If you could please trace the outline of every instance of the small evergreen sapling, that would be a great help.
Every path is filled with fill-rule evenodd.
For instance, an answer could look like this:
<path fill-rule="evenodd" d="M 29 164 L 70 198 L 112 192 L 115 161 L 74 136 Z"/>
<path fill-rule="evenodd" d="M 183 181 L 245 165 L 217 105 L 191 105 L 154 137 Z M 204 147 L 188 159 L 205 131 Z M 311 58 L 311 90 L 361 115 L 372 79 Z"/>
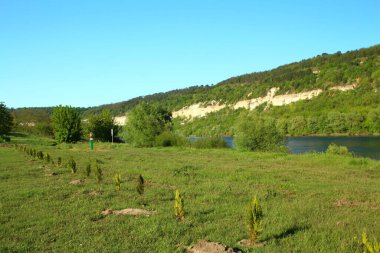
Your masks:
<path fill-rule="evenodd" d="M 116 174 L 113 179 L 114 182 L 117 190 L 120 191 L 121 187 L 121 178 L 120 174 Z"/>
<path fill-rule="evenodd" d="M 71 168 L 72 173 L 76 173 L 77 172 L 77 168 L 75 160 L 71 157 L 68 162 L 68 165 L 67 165 L 70 170 Z"/>
<path fill-rule="evenodd" d="M 89 162 L 86 167 L 86 176 L 89 177 L 90 177 L 91 171 L 91 165 Z"/>
<path fill-rule="evenodd" d="M 176 190 L 175 193 L 175 202 L 174 206 L 175 212 L 175 216 L 176 216 L 178 220 L 183 220 L 185 215 L 184 208 L 184 200 L 179 191 L 180 190 Z"/>
<path fill-rule="evenodd" d="M 42 151 L 38 151 L 37 154 L 37 158 L 41 160 L 43 160 L 43 158 L 44 156 Z"/>
<path fill-rule="evenodd" d="M 50 153 L 46 153 L 44 158 L 46 159 L 44 160 L 48 163 L 50 163 L 51 158 L 49 154 Z"/>
<path fill-rule="evenodd" d="M 367 235 L 364 231 L 362 234 L 362 241 L 363 253 L 380 253 L 380 244 L 375 238 L 373 243 L 371 243 L 368 239 Z"/>
<path fill-rule="evenodd" d="M 96 167 L 95 170 L 95 172 L 98 184 L 99 183 L 101 183 L 103 175 L 102 170 L 99 164 L 97 162 L 95 166 Z"/>
<path fill-rule="evenodd" d="M 247 229 L 249 233 L 250 239 L 251 244 L 254 245 L 257 241 L 259 237 L 260 232 L 262 231 L 261 227 L 261 223 L 263 215 L 263 213 L 261 207 L 258 202 L 256 195 L 252 200 L 247 207 L 247 213 L 246 211 L 247 217 L 246 215 L 247 221 Z"/>
<path fill-rule="evenodd" d="M 143 179 L 142 175 L 139 175 L 138 179 L 138 183 L 136 189 L 139 195 L 143 195 L 144 193 L 144 177 Z"/>

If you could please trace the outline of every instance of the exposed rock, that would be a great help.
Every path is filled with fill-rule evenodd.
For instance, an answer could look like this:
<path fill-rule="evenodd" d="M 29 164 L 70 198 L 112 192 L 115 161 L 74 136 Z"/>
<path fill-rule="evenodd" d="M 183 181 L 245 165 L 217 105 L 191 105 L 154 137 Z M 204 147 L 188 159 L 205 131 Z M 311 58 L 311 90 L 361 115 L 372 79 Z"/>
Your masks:
<path fill-rule="evenodd" d="M 240 250 L 236 250 L 232 248 L 220 243 L 203 240 L 199 240 L 197 244 L 193 246 L 188 248 L 188 252 L 191 253 L 237 253 L 241 252 Z"/>
<path fill-rule="evenodd" d="M 125 125 L 127 121 L 127 117 L 125 116 L 116 116 L 118 117 L 114 117 L 115 124 L 118 125 L 123 126 Z"/>
<path fill-rule="evenodd" d="M 205 105 L 205 103 L 199 103 L 188 106 L 181 109 L 172 113 L 173 117 L 202 117 L 206 116 L 206 114 L 213 112 L 218 111 L 226 107 L 227 106 L 223 104 L 219 104 L 219 103 L 215 101 L 211 101 L 209 104 Z"/>
<path fill-rule="evenodd" d="M 266 96 L 245 100 L 239 101 L 232 105 L 224 104 L 214 101 L 207 103 L 199 103 L 184 107 L 181 109 L 172 113 L 173 117 L 179 117 L 190 118 L 203 117 L 207 115 L 208 113 L 215 112 L 227 107 L 234 109 L 244 108 L 249 110 L 253 110 L 259 106 L 265 103 L 269 105 L 276 106 L 283 106 L 295 102 L 302 100 L 311 99 L 314 97 L 318 96 L 324 91 L 320 89 L 311 90 L 304 92 L 288 94 L 280 95 L 274 95 L 279 91 L 279 87 L 272 87 L 268 92 Z M 337 90 L 346 91 L 354 89 L 357 87 L 357 83 L 349 85 L 343 86 L 336 86 L 329 89 L 331 90 Z"/>
<path fill-rule="evenodd" d="M 346 91 L 355 89 L 357 85 L 355 82 L 354 84 L 342 86 L 335 86 L 330 88 L 330 90 L 335 90 Z"/>

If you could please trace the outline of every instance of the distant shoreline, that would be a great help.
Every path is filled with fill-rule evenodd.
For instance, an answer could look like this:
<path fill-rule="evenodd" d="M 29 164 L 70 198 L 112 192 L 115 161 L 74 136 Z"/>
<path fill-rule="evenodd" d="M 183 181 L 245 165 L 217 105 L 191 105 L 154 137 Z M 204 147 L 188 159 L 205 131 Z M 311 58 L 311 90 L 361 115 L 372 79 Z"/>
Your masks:
<path fill-rule="evenodd" d="M 371 137 L 375 137 L 380 136 L 380 133 L 333 133 L 331 134 L 314 134 L 296 135 L 284 135 L 287 137 L 367 137 L 365 136 Z M 207 138 L 211 136 L 198 136 L 190 135 L 189 138 Z M 238 136 L 224 135 L 221 137 L 226 138 L 235 138 Z"/>
<path fill-rule="evenodd" d="M 380 136 L 380 133 L 343 133 L 334 133 L 330 134 L 314 134 L 296 135 L 286 135 L 286 137 L 357 137 L 374 136 Z"/>

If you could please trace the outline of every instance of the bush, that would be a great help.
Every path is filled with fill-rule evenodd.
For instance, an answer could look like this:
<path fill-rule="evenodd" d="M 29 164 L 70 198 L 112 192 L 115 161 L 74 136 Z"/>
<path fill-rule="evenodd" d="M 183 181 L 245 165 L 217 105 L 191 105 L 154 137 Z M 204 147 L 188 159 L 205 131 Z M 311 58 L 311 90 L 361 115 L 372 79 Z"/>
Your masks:
<path fill-rule="evenodd" d="M 59 106 L 54 108 L 52 117 L 52 121 L 55 139 L 61 142 L 77 142 L 81 137 L 81 121 L 79 109 L 73 108 L 69 106 Z"/>
<path fill-rule="evenodd" d="M 284 134 L 279 131 L 276 126 L 274 118 L 267 118 L 256 116 L 252 117 L 246 118 L 241 119 L 240 123 L 238 126 L 238 136 L 236 139 L 236 143 L 237 147 L 243 150 L 255 151 L 259 150 L 264 151 L 274 150 L 283 145 L 284 139 Z"/>
<path fill-rule="evenodd" d="M 103 110 L 100 114 L 96 115 L 90 116 L 88 120 L 88 131 L 93 133 L 95 138 L 98 140 L 103 141 L 111 141 L 112 139 L 111 134 L 111 130 L 112 128 L 115 137 L 118 133 L 119 127 L 116 125 L 111 113 L 109 110 Z"/>
<path fill-rule="evenodd" d="M 0 143 L 9 142 L 11 141 L 9 140 L 11 140 L 9 136 L 4 136 L 6 135 L 1 136 L 0 134 Z"/>
<path fill-rule="evenodd" d="M 158 106 L 156 106 L 143 102 L 128 113 L 128 121 L 124 131 L 124 137 L 126 141 L 138 147 L 150 147 L 155 145 L 156 137 L 160 135 L 163 132 L 171 129 L 171 113 Z"/>
<path fill-rule="evenodd" d="M 351 157 L 353 155 L 348 149 L 346 146 L 339 146 L 334 143 L 331 143 L 328 147 L 326 151 L 327 154 L 338 155 L 346 156 L 350 156 Z"/>
<path fill-rule="evenodd" d="M 163 132 L 155 138 L 155 146 L 169 147 L 170 146 L 183 146 L 187 143 L 186 138 L 185 138 L 174 133 L 170 131 L 165 131 Z"/>
<path fill-rule="evenodd" d="M 223 137 L 215 136 L 213 137 L 209 137 L 196 140 L 190 145 L 193 147 L 201 149 L 212 148 L 226 148 L 228 147 Z"/>

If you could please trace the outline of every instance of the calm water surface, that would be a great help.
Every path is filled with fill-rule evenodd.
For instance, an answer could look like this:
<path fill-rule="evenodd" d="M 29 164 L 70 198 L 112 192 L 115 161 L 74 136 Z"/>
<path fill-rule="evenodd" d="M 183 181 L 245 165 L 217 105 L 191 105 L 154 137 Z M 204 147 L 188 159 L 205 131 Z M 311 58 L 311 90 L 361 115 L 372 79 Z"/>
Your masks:
<path fill-rule="evenodd" d="M 380 137 L 376 136 L 376 137 L 371 136 L 355 137 L 347 136 L 349 137 L 335 137 L 328 136 L 324 137 L 287 137 L 286 145 L 292 153 L 297 154 L 305 153 L 310 152 L 325 152 L 329 144 L 332 143 L 345 146 L 352 152 L 357 156 L 368 157 L 380 160 Z"/>
<path fill-rule="evenodd" d="M 368 136 L 354 137 L 350 136 L 346 137 L 339 137 L 326 136 L 322 137 L 288 137 L 285 143 L 289 150 L 294 154 L 298 154 L 314 152 L 325 152 L 328 146 L 332 143 L 345 146 L 352 152 L 357 156 L 373 158 L 374 159 L 380 160 L 380 136 L 372 137 L 374 136 Z M 234 148 L 234 137 L 225 137 L 225 140 L 229 147 Z M 191 140 L 195 141 L 203 138 L 195 137 L 191 137 Z"/>

